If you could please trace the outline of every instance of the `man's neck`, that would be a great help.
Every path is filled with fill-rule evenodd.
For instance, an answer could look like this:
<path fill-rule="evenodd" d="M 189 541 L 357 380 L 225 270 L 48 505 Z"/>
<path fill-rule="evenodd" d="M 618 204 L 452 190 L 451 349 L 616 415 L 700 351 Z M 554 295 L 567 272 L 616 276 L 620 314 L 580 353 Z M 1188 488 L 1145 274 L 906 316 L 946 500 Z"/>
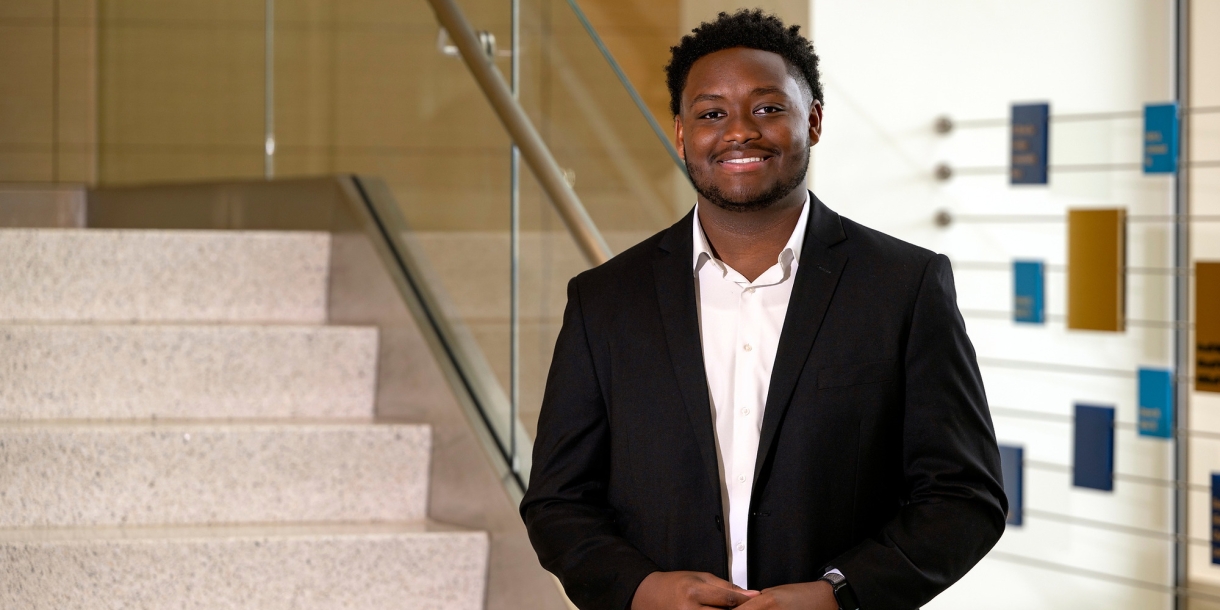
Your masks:
<path fill-rule="evenodd" d="M 774 204 L 763 209 L 744 212 L 728 211 L 707 201 L 700 196 L 698 210 L 699 221 L 715 256 L 751 282 L 776 263 L 799 221 L 807 193 L 804 184 Z"/>

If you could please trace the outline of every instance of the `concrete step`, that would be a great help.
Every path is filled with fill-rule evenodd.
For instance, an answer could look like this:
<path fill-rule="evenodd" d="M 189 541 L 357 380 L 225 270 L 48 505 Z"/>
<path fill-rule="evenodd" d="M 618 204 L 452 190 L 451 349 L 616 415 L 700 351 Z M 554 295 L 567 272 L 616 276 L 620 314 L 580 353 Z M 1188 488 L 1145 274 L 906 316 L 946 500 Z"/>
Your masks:
<path fill-rule="evenodd" d="M 426 514 L 431 442 L 429 425 L 356 423 L 299 423 L 295 421 L 233 424 L 167 422 L 145 423 L 11 423 L 0 427 L 0 528 L 114 525 L 394 521 L 422 519 Z"/>
<path fill-rule="evenodd" d="M 0 579 L 0 607 L 29 610 L 176 608 L 180 609 L 299 610 L 384 610 L 394 608 L 421 610 L 475 610 L 483 607 L 489 541 L 486 533 L 463 531 L 428 523 L 378 525 L 120 529 L 73 531 L 35 530 L 0 534 L 0 560 L 5 576 Z"/>
<path fill-rule="evenodd" d="M 189 231 L 72 229 L 8 229 L 0 232 L 0 320 L 37 321 L 261 321 L 317 323 L 325 321 L 330 240 L 329 234 L 312 232 Z"/>
<path fill-rule="evenodd" d="M 0 419 L 195 418 L 372 417 L 374 405 L 378 346 L 377 329 L 360 327 L 200 325 L 196 326 L 0 324 Z"/>

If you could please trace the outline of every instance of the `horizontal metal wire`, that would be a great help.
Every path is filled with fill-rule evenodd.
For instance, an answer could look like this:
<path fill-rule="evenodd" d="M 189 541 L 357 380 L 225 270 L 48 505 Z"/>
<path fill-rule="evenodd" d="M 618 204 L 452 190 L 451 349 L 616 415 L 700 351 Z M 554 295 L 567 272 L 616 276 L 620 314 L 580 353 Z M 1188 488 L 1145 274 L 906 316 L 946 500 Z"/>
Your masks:
<path fill-rule="evenodd" d="M 936 214 L 948 214 L 948 223 L 998 224 L 1067 224 L 1067 214 L 1059 215 L 1041 214 L 956 214 L 948 213 L 942 210 Z M 1179 224 L 1220 222 L 1220 215 L 1127 215 L 1127 223 L 1156 223 Z"/>
<path fill-rule="evenodd" d="M 1191 491 L 1211 493 L 1210 486 L 1197 484 L 1183 483 L 1168 479 L 1123 473 L 1113 473 L 1113 480 L 1171 489 L 1185 488 Z M 1024 462 L 1025 467 L 1032 470 L 1038 470 L 1046 472 L 1072 473 L 1073 469 L 1071 465 L 1027 459 Z"/>
<path fill-rule="evenodd" d="M 1069 374 L 1089 375 L 1133 379 L 1137 376 L 1132 370 L 1094 367 L 1059 363 L 983 357 L 978 357 L 977 360 L 980 365 L 994 367 L 1033 370 Z"/>
<path fill-rule="evenodd" d="M 1092 529 L 1111 531 L 1130 535 L 1169 541 L 1184 541 L 1191 544 L 1204 545 L 1210 545 L 1210 540 L 1199 538 L 1186 538 L 1170 532 L 1120 524 L 1097 520 L 1033 508 L 1023 508 L 1022 512 L 1024 516 L 1042 520 L 1052 521 Z"/>
<path fill-rule="evenodd" d="M 1012 270 L 1014 262 L 990 261 L 963 261 L 951 259 L 951 263 L 954 269 L 986 271 L 994 271 L 1007 272 Z M 1166 276 L 1185 275 L 1194 275 L 1194 268 L 1181 269 L 1173 267 L 1125 267 L 1125 273 L 1133 275 L 1162 275 Z M 1064 273 L 1068 272 L 1068 264 L 1044 264 L 1044 269 L 1049 272 Z"/>
<path fill-rule="evenodd" d="M 1220 602 L 1220 595 L 1216 595 L 1168 585 L 1097 571 L 1066 564 L 1028 557 L 1013 553 L 992 550 L 986 557 L 1012 563 L 1019 564 L 1059 573 L 1068 574 L 1103 581 L 1169 594 L 1179 594 L 1190 598 L 1211 601 Z"/>
<path fill-rule="evenodd" d="M 1070 415 L 1047 412 L 1029 409 L 991 406 L 989 410 L 993 415 L 1016 418 L 1044 421 L 1067 424 L 1074 424 L 1074 417 Z M 1211 440 L 1220 440 L 1220 432 L 1189 429 L 1176 428 L 1171 430 L 1171 434 L 1175 437 L 1181 437 L 1184 432 L 1187 437 Z M 1116 422 L 1114 428 L 1124 430 L 1136 430 L 1136 424 L 1129 422 Z"/>
<path fill-rule="evenodd" d="M 1128 119 L 1138 119 L 1144 116 L 1143 110 L 1096 112 L 1086 113 L 1071 113 L 1053 114 L 1048 117 L 1050 122 L 1077 122 Z M 954 120 L 949 117 L 943 117 L 949 119 L 953 129 L 962 128 L 977 128 L 1008 127 L 1011 122 L 1011 118 L 987 118 Z M 1181 113 L 1188 115 L 1220 113 L 1220 106 L 1210 107 L 1180 108 Z"/>
<path fill-rule="evenodd" d="M 1173 321 L 1133 319 L 1129 318 L 1124 321 L 1129 326 L 1139 328 L 1174 330 L 1182 327 L 1195 328 L 1193 323 L 1181 323 Z M 996 310 L 962 309 L 961 312 L 964 317 L 971 318 L 1000 319 L 1013 320 L 1013 312 L 1006 310 Z M 1066 316 L 1062 314 L 1046 314 L 1046 322 L 1062 323 L 1066 321 Z"/>
<path fill-rule="evenodd" d="M 1143 171 L 1143 164 L 1139 162 L 1127 162 L 1123 163 L 1091 163 L 1069 164 L 1050 164 L 1046 167 L 1049 172 L 1064 173 L 1081 173 L 1102 172 Z M 940 163 L 934 172 L 939 180 L 945 180 L 957 176 L 1009 175 L 1010 166 L 956 166 L 946 163 Z M 1220 160 L 1185 161 L 1179 165 L 1189 168 L 1203 168 L 1220 167 Z"/>

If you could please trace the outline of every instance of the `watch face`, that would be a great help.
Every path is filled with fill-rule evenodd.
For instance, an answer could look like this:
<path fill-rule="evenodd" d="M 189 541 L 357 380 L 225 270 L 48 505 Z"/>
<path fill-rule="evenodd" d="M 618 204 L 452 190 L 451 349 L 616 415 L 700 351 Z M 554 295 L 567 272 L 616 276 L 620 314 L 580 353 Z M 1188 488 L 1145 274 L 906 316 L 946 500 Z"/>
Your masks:
<path fill-rule="evenodd" d="M 845 580 L 844 576 L 840 574 L 832 572 L 826 574 L 821 578 L 827 581 L 833 586 L 837 586 Z"/>

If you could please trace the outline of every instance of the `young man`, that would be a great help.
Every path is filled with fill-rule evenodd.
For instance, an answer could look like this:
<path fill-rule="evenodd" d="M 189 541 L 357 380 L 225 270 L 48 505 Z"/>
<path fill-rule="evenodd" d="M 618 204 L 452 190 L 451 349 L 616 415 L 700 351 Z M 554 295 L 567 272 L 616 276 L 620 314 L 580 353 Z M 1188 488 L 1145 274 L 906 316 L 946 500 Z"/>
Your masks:
<path fill-rule="evenodd" d="M 760 11 L 742 11 L 701 25 L 674 47 L 667 71 L 678 146 L 699 196 L 695 210 L 675 225 L 570 282 L 568 304 L 549 376 L 535 443 L 532 480 L 520 510 L 542 565 L 559 578 L 572 601 L 585 610 L 683 610 L 696 608 L 885 610 L 918 608 L 962 576 L 993 546 L 1003 531 L 1006 511 L 997 449 L 975 356 L 959 313 L 948 259 L 841 218 L 808 192 L 805 179 L 810 148 L 819 141 L 823 117 L 816 56 L 808 39 Z"/>

